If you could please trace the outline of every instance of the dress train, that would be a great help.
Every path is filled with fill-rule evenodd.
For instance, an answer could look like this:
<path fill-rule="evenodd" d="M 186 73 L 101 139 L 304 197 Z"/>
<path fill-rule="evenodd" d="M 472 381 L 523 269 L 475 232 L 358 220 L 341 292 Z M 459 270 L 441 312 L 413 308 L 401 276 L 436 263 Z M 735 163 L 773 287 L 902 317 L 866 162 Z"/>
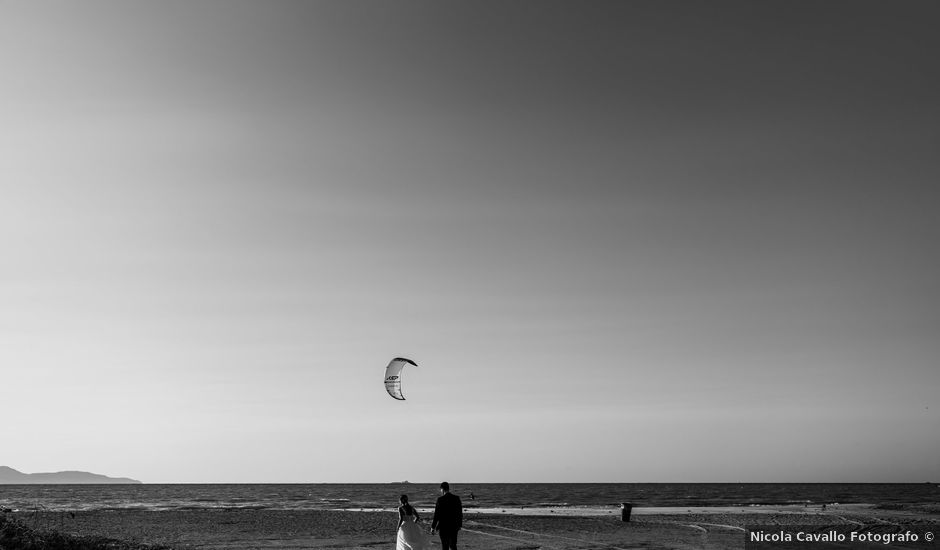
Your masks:
<path fill-rule="evenodd" d="M 406 516 L 405 521 L 398 530 L 397 539 L 396 550 L 431 550 L 431 543 L 429 535 L 424 531 L 418 523 L 414 522 L 412 516 Z"/>

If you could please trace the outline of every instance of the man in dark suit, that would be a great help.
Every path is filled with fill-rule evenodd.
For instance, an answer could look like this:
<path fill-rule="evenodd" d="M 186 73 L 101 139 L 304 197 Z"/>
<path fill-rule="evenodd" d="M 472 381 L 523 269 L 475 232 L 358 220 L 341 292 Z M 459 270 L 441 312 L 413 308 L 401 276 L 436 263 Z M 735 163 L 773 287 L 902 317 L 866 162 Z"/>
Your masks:
<path fill-rule="evenodd" d="M 462 526 L 462 504 L 460 498 L 450 492 L 449 484 L 445 481 L 440 484 L 441 495 L 436 502 L 431 528 L 431 533 L 438 529 L 442 550 L 456 550 L 457 536 L 459 530 Z"/>

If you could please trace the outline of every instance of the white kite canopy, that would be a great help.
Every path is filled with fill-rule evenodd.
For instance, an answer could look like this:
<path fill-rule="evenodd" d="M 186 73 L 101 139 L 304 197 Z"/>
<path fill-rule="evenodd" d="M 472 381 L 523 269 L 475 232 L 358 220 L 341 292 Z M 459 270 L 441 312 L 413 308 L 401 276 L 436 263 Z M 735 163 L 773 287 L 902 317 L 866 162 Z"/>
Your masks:
<path fill-rule="evenodd" d="M 386 368 L 385 377 L 385 387 L 390 396 L 398 400 L 405 400 L 401 390 L 401 373 L 404 367 L 409 364 L 417 367 L 416 363 L 409 359 L 399 357 L 392 360 Z"/>

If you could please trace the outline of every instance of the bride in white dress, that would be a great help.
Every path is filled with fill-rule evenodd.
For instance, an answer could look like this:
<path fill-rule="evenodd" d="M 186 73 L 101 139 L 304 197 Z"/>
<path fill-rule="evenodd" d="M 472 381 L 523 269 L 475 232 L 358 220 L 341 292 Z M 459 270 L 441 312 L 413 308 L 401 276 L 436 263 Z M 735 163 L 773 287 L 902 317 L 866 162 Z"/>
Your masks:
<path fill-rule="evenodd" d="M 419 524 L 420 518 L 416 509 L 408 503 L 408 499 L 407 495 L 401 495 L 400 500 L 398 529 L 396 550 L 429 550 L 431 546 L 429 537 L 424 531 Z"/>

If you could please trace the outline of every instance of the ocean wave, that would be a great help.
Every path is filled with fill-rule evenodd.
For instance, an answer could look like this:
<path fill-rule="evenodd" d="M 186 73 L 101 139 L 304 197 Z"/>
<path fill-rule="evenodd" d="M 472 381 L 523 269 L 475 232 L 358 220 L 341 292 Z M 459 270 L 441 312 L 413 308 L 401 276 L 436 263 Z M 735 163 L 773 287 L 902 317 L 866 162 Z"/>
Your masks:
<path fill-rule="evenodd" d="M 454 490 L 468 508 L 550 508 L 615 506 L 628 501 L 635 507 L 677 507 L 807 505 L 815 503 L 848 503 L 885 504 L 892 503 L 933 504 L 938 498 L 937 486 L 932 484 L 568 484 L 483 484 L 463 485 L 452 483 Z M 286 510 L 373 509 L 396 510 L 402 487 L 388 484 L 204 485 L 142 485 L 56 486 L 3 485 L 2 507 L 24 511 L 139 510 L 187 510 L 232 508 Z M 408 491 L 411 503 L 420 509 L 432 508 L 439 494 L 437 484 L 411 484 Z M 471 490 L 476 497 L 471 500 L 468 496 Z"/>

